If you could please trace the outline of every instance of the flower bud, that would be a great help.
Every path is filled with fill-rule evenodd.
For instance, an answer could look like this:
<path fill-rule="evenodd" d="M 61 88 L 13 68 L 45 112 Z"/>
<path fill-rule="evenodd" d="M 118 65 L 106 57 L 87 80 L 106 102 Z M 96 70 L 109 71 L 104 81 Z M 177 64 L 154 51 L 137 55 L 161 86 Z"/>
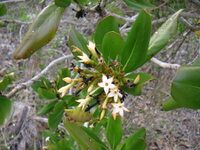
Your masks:
<path fill-rule="evenodd" d="M 64 81 L 67 83 L 71 83 L 73 81 L 70 77 L 67 77 L 63 78 L 63 82 Z"/>
<path fill-rule="evenodd" d="M 138 84 L 140 80 L 140 75 L 137 75 L 133 83 L 136 84 Z"/>
<path fill-rule="evenodd" d="M 103 109 L 100 115 L 100 120 L 102 120 L 104 118 L 106 110 L 104 109 Z"/>
<path fill-rule="evenodd" d="M 93 42 L 89 41 L 89 44 L 87 46 L 89 50 L 94 57 L 98 58 L 98 55 L 95 49 L 95 44 Z"/>

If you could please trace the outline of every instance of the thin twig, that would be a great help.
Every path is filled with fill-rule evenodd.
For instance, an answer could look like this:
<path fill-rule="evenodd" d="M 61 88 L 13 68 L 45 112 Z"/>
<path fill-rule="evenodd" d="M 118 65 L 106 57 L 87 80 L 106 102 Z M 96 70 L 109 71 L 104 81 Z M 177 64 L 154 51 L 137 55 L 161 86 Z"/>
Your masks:
<path fill-rule="evenodd" d="M 163 62 L 154 57 L 150 59 L 152 60 L 151 61 L 156 64 L 163 68 L 176 69 L 177 69 L 181 66 L 178 64 L 174 64 Z"/>
<path fill-rule="evenodd" d="M 19 84 L 14 88 L 7 94 L 5 95 L 9 98 L 10 98 L 14 96 L 17 92 L 31 85 L 34 81 L 38 80 L 41 76 L 45 75 L 49 70 L 50 68 L 61 62 L 65 60 L 74 57 L 71 55 L 65 55 L 67 56 L 63 56 L 61 57 L 56 59 L 49 63 L 50 64 L 46 67 L 38 74 L 29 80 L 25 82 Z"/>
<path fill-rule="evenodd" d="M 25 2 L 25 0 L 4 0 L 6 1 L 1 1 L 0 3 L 12 3 L 21 2 Z"/>

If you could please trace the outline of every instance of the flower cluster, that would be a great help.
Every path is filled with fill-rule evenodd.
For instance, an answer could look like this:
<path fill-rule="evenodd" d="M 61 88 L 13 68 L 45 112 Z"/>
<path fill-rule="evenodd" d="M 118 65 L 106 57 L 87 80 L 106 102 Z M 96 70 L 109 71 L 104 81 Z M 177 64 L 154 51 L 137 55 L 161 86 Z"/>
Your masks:
<path fill-rule="evenodd" d="M 94 108 L 100 108 L 99 120 L 103 119 L 107 113 L 111 111 L 115 120 L 117 115 L 123 117 L 124 111 L 129 112 L 129 110 L 125 107 L 123 102 L 124 100 L 124 94 L 121 87 L 123 86 L 125 81 L 123 72 L 120 68 L 119 64 L 114 60 L 108 65 L 104 60 L 100 53 L 96 51 L 94 42 L 89 41 L 87 47 L 90 54 L 89 56 L 86 52 L 81 51 L 81 49 L 73 45 L 72 46 L 72 52 L 75 57 L 80 63 L 85 64 L 81 66 L 77 65 L 72 65 L 71 71 L 73 71 L 76 76 L 74 79 L 67 77 L 63 79 L 67 84 L 67 85 L 59 89 L 58 92 L 60 95 L 62 97 L 68 93 L 70 90 L 72 94 L 77 95 L 77 100 L 78 104 L 75 109 L 80 109 L 79 113 L 80 112 L 90 112 Z"/>
<path fill-rule="evenodd" d="M 107 99 L 106 98 L 105 102 L 103 106 L 103 109 L 108 108 L 106 107 L 107 103 L 107 100 L 109 98 L 113 98 L 115 103 L 112 103 L 113 109 L 112 113 L 114 120 L 116 117 L 118 113 L 122 118 L 124 113 L 124 111 L 129 111 L 128 109 L 124 107 L 124 105 L 120 100 L 123 96 L 120 92 L 119 88 L 114 84 L 113 83 L 113 77 L 109 78 L 107 78 L 107 76 L 103 74 L 102 78 L 102 82 L 97 84 L 99 85 L 98 86 L 103 88 L 106 95 L 107 95 Z M 103 115 L 100 116 L 103 117 Z M 103 113 L 104 115 L 104 110 Z"/>

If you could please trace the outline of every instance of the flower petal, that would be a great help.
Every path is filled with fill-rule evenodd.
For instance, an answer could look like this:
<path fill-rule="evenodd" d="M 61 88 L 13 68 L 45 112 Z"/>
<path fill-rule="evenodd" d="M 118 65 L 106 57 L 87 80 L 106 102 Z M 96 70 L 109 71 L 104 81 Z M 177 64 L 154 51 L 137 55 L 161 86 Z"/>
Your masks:
<path fill-rule="evenodd" d="M 102 79 L 103 82 L 107 82 L 107 76 L 103 74 Z"/>
<path fill-rule="evenodd" d="M 97 84 L 99 85 L 97 86 L 101 87 L 105 87 L 105 83 L 102 82 Z"/>

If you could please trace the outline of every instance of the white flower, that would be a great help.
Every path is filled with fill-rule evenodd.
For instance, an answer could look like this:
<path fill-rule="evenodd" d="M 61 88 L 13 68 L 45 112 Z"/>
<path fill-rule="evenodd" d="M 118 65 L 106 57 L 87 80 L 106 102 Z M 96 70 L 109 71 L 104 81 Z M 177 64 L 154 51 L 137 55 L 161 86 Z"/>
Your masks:
<path fill-rule="evenodd" d="M 72 78 L 68 77 L 64 77 L 66 78 L 63 78 L 63 82 L 64 81 L 67 83 L 71 83 L 73 81 Z"/>
<path fill-rule="evenodd" d="M 122 98 L 122 94 L 120 93 L 118 88 L 116 86 L 115 88 L 111 89 L 108 95 L 108 97 L 114 97 L 114 101 L 117 102 L 118 98 Z"/>
<path fill-rule="evenodd" d="M 113 103 L 112 106 L 113 104 L 113 109 L 112 114 L 114 119 L 116 119 L 117 114 L 119 114 L 122 118 L 124 115 L 124 111 L 130 112 L 129 111 L 126 107 L 125 108 L 123 103 Z"/>
<path fill-rule="evenodd" d="M 77 100 L 76 101 L 80 103 L 78 106 L 78 107 L 82 107 L 83 111 L 87 105 L 88 105 L 91 99 L 90 95 L 89 97 L 88 95 L 85 99 L 81 99 Z"/>
<path fill-rule="evenodd" d="M 103 74 L 102 78 L 102 82 L 97 84 L 99 85 L 97 86 L 104 88 L 105 93 L 108 94 L 109 90 L 115 88 L 115 86 L 116 85 L 112 84 L 113 80 L 113 77 L 109 78 L 105 77 L 107 76 Z"/>
<path fill-rule="evenodd" d="M 91 61 L 91 59 L 84 53 L 83 52 L 82 56 L 78 56 L 78 58 L 80 58 L 79 62 L 84 62 L 82 63 L 89 64 Z"/>
<path fill-rule="evenodd" d="M 71 87 L 70 83 L 69 85 L 67 85 L 59 89 L 58 92 L 59 93 L 61 94 L 61 98 L 62 97 L 68 92 Z"/>
<path fill-rule="evenodd" d="M 95 49 L 95 43 L 94 43 L 90 41 L 89 40 L 89 44 L 87 46 L 89 50 L 92 54 L 94 56 L 97 58 L 98 58 L 98 56 Z"/>
<path fill-rule="evenodd" d="M 69 90 L 72 86 L 75 86 L 73 85 L 77 82 L 73 82 L 59 89 L 58 92 L 59 94 L 60 92 L 61 96 L 62 98 Z"/>
<path fill-rule="evenodd" d="M 46 142 L 50 141 L 50 137 L 49 136 L 45 138 L 45 140 Z"/>

